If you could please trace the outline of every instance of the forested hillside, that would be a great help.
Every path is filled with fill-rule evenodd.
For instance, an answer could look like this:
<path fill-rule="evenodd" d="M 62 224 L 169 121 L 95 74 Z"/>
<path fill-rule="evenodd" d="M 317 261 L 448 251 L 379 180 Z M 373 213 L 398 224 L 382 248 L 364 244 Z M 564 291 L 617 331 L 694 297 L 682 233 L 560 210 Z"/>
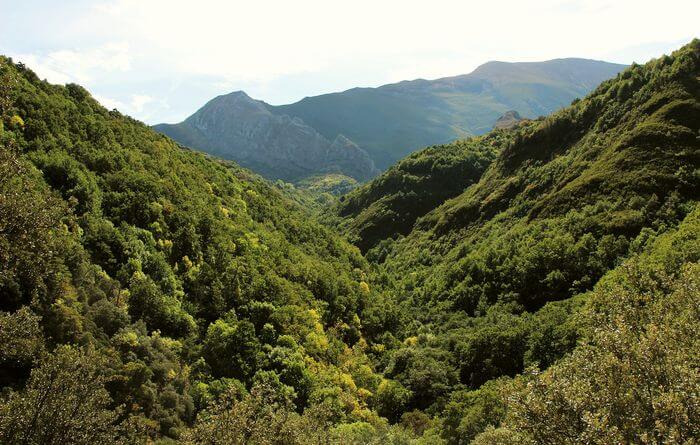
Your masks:
<path fill-rule="evenodd" d="M 0 308 L 0 382 L 6 389 L 0 423 L 0 443 L 108 443 L 119 438 L 130 444 L 138 438 L 179 438 L 203 408 L 220 394 L 258 386 L 279 392 L 280 398 L 299 409 L 321 405 L 334 423 L 373 417 L 365 394 L 374 392 L 383 379 L 372 370 L 361 343 L 359 314 L 368 297 L 367 265 L 358 250 L 312 220 L 277 190 L 246 170 L 187 150 L 130 118 L 105 110 L 78 85 L 56 86 L 39 80 L 31 71 L 0 58 L 2 113 L 0 176 Z"/>
<path fill-rule="evenodd" d="M 377 179 L 345 196 L 325 218 L 344 233 L 320 224 L 307 208 L 309 198 L 282 184 L 275 186 L 239 166 L 188 150 L 131 118 L 103 109 L 80 85 L 51 86 L 22 65 L 0 57 L 0 443 L 51 444 L 138 443 L 285 444 L 463 444 L 694 443 L 700 440 L 700 312 L 700 41 L 695 40 L 673 54 L 628 69 L 556 114 L 475 138 L 426 149 L 401 161 Z"/>
<path fill-rule="evenodd" d="M 372 182 L 348 195 L 338 209 L 342 226 L 363 247 L 374 246 L 366 256 L 377 263 L 377 277 L 383 291 L 366 311 L 362 322 L 371 341 L 382 344 L 381 367 L 407 391 L 402 411 L 419 409 L 444 419 L 442 436 L 451 443 L 466 443 L 488 424 L 497 424 L 507 411 L 501 399 L 512 385 L 508 379 L 535 365 L 543 370 L 568 355 L 582 338 L 594 345 L 576 352 L 561 368 L 525 385 L 526 378 L 515 380 L 522 398 L 509 425 L 526 436 L 499 443 L 637 442 L 642 431 L 654 432 L 653 420 L 670 414 L 644 406 L 645 424 L 615 424 L 623 418 L 599 420 L 611 414 L 606 404 L 640 403 L 618 393 L 601 395 L 600 406 L 585 403 L 596 385 L 614 385 L 614 379 L 603 374 L 610 341 L 630 342 L 611 331 L 619 321 L 627 329 L 646 331 L 646 326 L 611 319 L 602 331 L 586 332 L 578 312 L 591 301 L 640 298 L 651 285 L 659 297 L 677 292 L 696 300 L 696 267 L 679 279 L 683 265 L 698 262 L 697 212 L 690 216 L 700 194 L 700 44 L 696 39 L 683 49 L 642 66 L 632 66 L 617 77 L 600 85 L 591 95 L 546 118 L 455 145 L 429 148 L 408 158 Z M 626 258 L 648 257 L 656 239 L 686 219 L 674 242 L 678 257 L 672 261 L 663 259 L 663 272 L 644 266 L 638 281 L 628 285 Z M 457 166 L 474 165 L 473 159 L 481 153 L 493 153 L 494 158 L 475 184 L 460 192 L 472 179 L 472 172 L 455 179 L 445 158 Z M 690 352 L 698 337 L 687 330 L 681 352 L 668 340 L 676 359 L 697 370 L 697 356 Z M 583 311 L 593 317 L 602 312 L 612 318 L 625 309 L 623 303 L 591 308 Z M 446 192 L 454 195 L 428 212 L 424 196 L 433 197 Z M 652 377 L 646 374 L 624 381 L 635 391 Z M 594 422 L 612 422 L 607 436 L 584 436 L 601 427 Z M 562 407 L 557 397 L 572 397 L 576 390 L 580 405 Z M 615 267 L 613 290 L 597 283 Z M 659 373 L 684 385 L 697 385 L 697 379 L 689 379 Z M 551 415 L 551 430 L 544 431 L 537 416 Z M 669 411 L 678 414 L 689 406 L 670 401 Z M 690 435 L 690 425 L 679 426 L 668 416 L 664 421 Z M 580 366 L 582 370 L 566 382 L 567 370 Z M 407 218 L 396 228 L 390 222 L 399 214 Z M 672 397 L 659 388 L 651 397 Z M 499 440 L 500 430 L 481 443 Z M 697 412 L 682 412 L 687 419 L 697 419 Z M 595 358 L 583 369 L 586 353 Z M 455 188 L 445 187 L 451 177 Z M 629 360 L 648 360 L 635 355 Z M 671 303 L 658 301 L 659 308 Z"/>
<path fill-rule="evenodd" d="M 384 239 L 409 234 L 416 220 L 447 200 L 460 194 L 468 187 L 477 182 L 504 145 L 511 141 L 515 132 L 493 131 L 488 135 L 428 148 L 415 153 L 399 162 L 378 178 L 341 197 L 335 211 L 341 220 L 339 225 L 364 252 Z"/>

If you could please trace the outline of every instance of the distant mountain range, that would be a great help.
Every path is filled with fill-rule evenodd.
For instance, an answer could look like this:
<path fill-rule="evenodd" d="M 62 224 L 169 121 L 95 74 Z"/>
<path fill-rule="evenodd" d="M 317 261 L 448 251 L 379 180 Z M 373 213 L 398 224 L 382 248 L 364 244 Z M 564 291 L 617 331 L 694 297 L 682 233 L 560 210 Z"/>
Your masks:
<path fill-rule="evenodd" d="M 376 88 L 354 88 L 346 91 L 305 98 L 293 104 L 276 106 L 252 99 L 242 92 L 216 97 L 180 124 L 158 124 L 154 128 L 183 144 L 237 162 L 269 178 L 297 181 L 319 173 L 340 173 L 363 182 L 419 148 L 487 132 L 492 129 L 500 116 L 512 109 L 524 118 L 532 118 L 550 113 L 585 95 L 601 82 L 624 69 L 624 65 L 586 59 L 569 58 L 538 62 L 515 63 L 487 62 L 469 74 L 432 80 L 405 81 Z"/>

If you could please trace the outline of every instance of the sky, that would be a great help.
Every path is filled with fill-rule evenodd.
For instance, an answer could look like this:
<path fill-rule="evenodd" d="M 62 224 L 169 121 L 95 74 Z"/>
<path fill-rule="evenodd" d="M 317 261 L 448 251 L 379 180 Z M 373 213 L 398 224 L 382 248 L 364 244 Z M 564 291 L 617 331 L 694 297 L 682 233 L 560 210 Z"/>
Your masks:
<path fill-rule="evenodd" d="M 127 0 L 0 0 L 0 52 L 31 67 L 40 77 L 55 83 L 80 83 L 108 108 L 114 108 L 150 124 L 181 121 L 216 95 L 244 89 L 250 96 L 276 105 L 294 102 L 305 97 L 361 86 L 375 86 L 414 78 L 435 78 L 468 73 L 485 61 L 538 61 L 564 57 L 581 57 L 621 63 L 643 62 L 677 48 L 699 35 L 700 0 L 517 0 L 432 0 L 428 1 L 360 0 L 229 1 Z"/>

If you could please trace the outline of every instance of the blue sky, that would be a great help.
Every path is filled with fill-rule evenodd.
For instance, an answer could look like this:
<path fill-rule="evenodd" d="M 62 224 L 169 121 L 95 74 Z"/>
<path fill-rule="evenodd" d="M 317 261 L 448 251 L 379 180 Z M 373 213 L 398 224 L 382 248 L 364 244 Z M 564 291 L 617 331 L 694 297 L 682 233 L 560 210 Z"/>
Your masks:
<path fill-rule="evenodd" d="M 0 52 L 28 65 L 42 77 L 56 83 L 77 82 L 89 89 L 105 106 L 122 111 L 148 123 L 179 122 L 215 95 L 243 89 L 253 97 L 275 104 L 289 103 L 308 96 L 360 86 L 374 86 L 406 79 L 431 78 L 467 73 L 488 60 L 533 61 L 562 57 L 583 57 L 622 63 L 641 62 L 677 48 L 699 34 L 700 2 L 683 0 L 649 1 L 612 0 L 464 1 L 449 0 L 411 1 L 378 0 L 214 1 L 118 0 L 76 1 L 0 0 L 3 28 L 0 34 Z"/>

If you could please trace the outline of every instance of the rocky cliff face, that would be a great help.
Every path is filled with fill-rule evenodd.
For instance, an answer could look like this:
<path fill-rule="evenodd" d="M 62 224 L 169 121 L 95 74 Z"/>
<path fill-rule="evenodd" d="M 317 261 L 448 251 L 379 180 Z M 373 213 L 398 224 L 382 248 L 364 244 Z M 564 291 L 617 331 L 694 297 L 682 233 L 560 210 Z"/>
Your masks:
<path fill-rule="evenodd" d="M 513 127 L 517 125 L 523 119 L 518 112 L 514 110 L 510 110 L 505 113 L 499 117 L 496 121 L 494 125 L 494 129 L 508 129 Z"/>
<path fill-rule="evenodd" d="M 223 158 L 232 160 L 271 179 L 281 179 L 289 181 L 298 181 L 309 176 L 324 173 L 340 173 L 362 181 L 372 178 L 379 173 L 367 153 L 346 137 L 338 134 L 332 142 L 298 118 L 273 114 L 260 102 L 249 97 L 246 93 L 240 91 L 214 98 L 198 111 L 181 123 L 172 125 L 164 124 L 155 126 L 156 130 L 169 136 L 182 144 Z"/>

